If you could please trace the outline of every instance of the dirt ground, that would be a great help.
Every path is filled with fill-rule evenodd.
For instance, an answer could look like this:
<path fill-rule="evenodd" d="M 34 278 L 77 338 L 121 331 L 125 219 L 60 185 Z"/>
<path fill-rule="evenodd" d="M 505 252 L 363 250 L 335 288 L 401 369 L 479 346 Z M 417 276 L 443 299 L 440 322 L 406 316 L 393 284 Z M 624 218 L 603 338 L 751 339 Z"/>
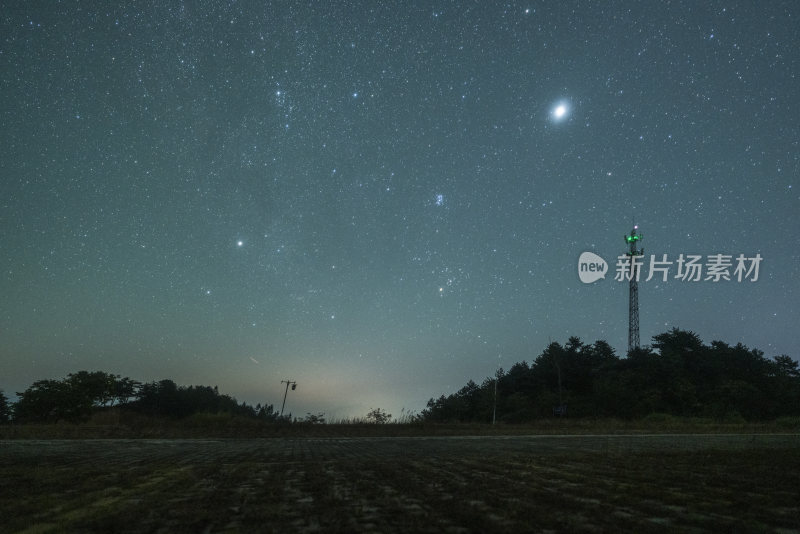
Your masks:
<path fill-rule="evenodd" d="M 479 532 L 800 532 L 800 434 L 712 435 L 619 435 L 363 438 L 305 438 L 185 440 L 0 440 L 0 532 L 437 532 L 456 533 Z"/>

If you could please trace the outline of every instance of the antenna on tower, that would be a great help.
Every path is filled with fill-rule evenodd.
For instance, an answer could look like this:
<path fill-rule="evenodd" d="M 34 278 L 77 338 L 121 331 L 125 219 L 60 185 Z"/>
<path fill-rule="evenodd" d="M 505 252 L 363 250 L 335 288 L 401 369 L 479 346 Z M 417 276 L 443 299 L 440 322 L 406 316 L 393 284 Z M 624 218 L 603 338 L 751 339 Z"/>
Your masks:
<path fill-rule="evenodd" d="M 630 257 L 629 287 L 629 322 L 628 345 L 628 352 L 639 348 L 640 344 L 639 327 L 638 290 L 638 283 L 640 262 L 636 259 L 644 255 L 644 248 L 637 249 L 638 242 L 643 238 L 643 235 L 638 233 L 638 226 L 634 223 L 633 228 L 630 234 L 625 236 L 625 241 L 629 248 L 628 252 L 625 253 Z"/>

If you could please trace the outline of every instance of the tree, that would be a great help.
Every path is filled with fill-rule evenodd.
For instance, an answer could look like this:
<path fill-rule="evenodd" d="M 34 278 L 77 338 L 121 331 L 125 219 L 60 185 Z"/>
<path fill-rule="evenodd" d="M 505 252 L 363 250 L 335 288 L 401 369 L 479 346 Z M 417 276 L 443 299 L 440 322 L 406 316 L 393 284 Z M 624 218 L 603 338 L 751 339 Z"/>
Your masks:
<path fill-rule="evenodd" d="M 785 355 L 781 355 L 774 358 L 774 360 L 771 364 L 772 372 L 771 380 L 774 386 L 769 389 L 775 393 L 775 412 L 787 415 L 796 415 L 800 414 L 800 371 L 798 368 L 798 362 Z"/>
<path fill-rule="evenodd" d="M 588 346 L 575 337 L 570 337 L 566 344 L 550 343 L 530 366 L 524 362 L 513 365 L 510 370 L 497 378 L 497 418 L 510 422 L 519 422 L 552 415 L 552 406 L 568 403 L 571 415 L 640 418 L 656 412 L 682 416 L 742 417 L 755 420 L 800 414 L 800 364 L 784 354 L 768 361 L 760 350 L 747 348 L 740 343 L 733 346 L 714 340 L 708 346 L 693 332 L 674 328 L 653 338 L 653 345 L 630 350 L 625 358 L 617 358 L 612 347 L 604 340 Z M 472 380 L 454 394 L 430 399 L 421 416 L 431 422 L 470 421 L 490 421 L 495 380 L 487 378 L 479 387 Z"/>
<path fill-rule="evenodd" d="M 275 422 L 279 419 L 279 415 L 274 409 L 273 405 L 263 405 L 263 406 L 259 403 L 254 409 L 256 418 L 264 420 L 270 422 Z"/>
<path fill-rule="evenodd" d="M 653 336 L 653 348 L 663 354 L 667 352 L 697 352 L 704 347 L 698 335 L 691 331 L 686 331 L 673 327 L 670 331 Z"/>
<path fill-rule="evenodd" d="M 798 367 L 798 362 L 786 355 L 782 355 L 774 357 L 774 364 L 777 376 L 783 376 L 794 379 L 800 379 L 800 370 Z"/>
<path fill-rule="evenodd" d="M 80 395 L 86 398 L 93 405 L 104 406 L 110 402 L 112 402 L 114 385 L 116 376 L 100 371 L 89 372 L 85 371 L 80 372 L 68 375 L 66 381 L 70 386 L 76 395 Z"/>
<path fill-rule="evenodd" d="M 11 416 L 11 407 L 8 402 L 8 400 L 5 396 L 2 390 L 0 390 L 0 424 L 9 423 Z"/>
<path fill-rule="evenodd" d="M 35 382 L 23 392 L 17 394 L 19 399 L 15 406 L 15 417 L 21 421 L 40 422 L 57 422 L 61 420 L 76 422 L 87 420 L 91 413 L 92 401 L 80 389 L 75 387 L 68 381 L 47 379 Z"/>
<path fill-rule="evenodd" d="M 130 400 L 132 398 L 136 396 L 142 384 L 139 382 L 126 377 L 122 378 L 117 377 L 113 384 L 113 394 L 112 407 L 115 401 L 118 404 L 127 404 Z"/>
<path fill-rule="evenodd" d="M 299 420 L 298 423 L 309 424 L 325 424 L 326 420 L 325 421 L 324 413 L 313 414 L 309 412 L 304 419 Z"/>
<path fill-rule="evenodd" d="M 531 368 L 533 374 L 541 385 L 537 394 L 540 404 L 556 405 L 556 400 L 559 407 L 563 407 L 568 396 L 565 396 L 565 389 L 572 386 L 566 371 L 570 368 L 575 352 L 582 346 L 577 337 L 570 337 L 566 348 L 555 342 L 551 342 L 538 358 L 534 362 Z M 552 391 L 556 395 L 550 395 Z M 545 406 L 545 410 L 550 408 Z"/>
<path fill-rule="evenodd" d="M 442 395 L 436 399 L 430 398 L 426 405 L 426 408 L 422 410 L 422 416 L 425 420 L 439 422 L 443 422 L 449 420 L 449 408 L 448 397 Z"/>
<path fill-rule="evenodd" d="M 135 408 L 150 415 L 181 417 L 190 415 L 181 405 L 179 397 L 177 385 L 171 380 L 162 380 L 158 382 L 143 384 L 139 390 L 138 396 L 138 400 L 135 404 Z"/>
<path fill-rule="evenodd" d="M 249 417 L 256 417 L 271 421 L 275 421 L 277 417 L 274 412 L 273 405 L 252 407 L 244 403 L 238 403 L 236 399 L 227 395 L 220 395 L 216 386 L 178 386 L 174 381 L 166 379 L 158 382 L 147 383 L 142 385 L 138 388 L 138 400 L 129 404 L 132 409 L 151 415 L 178 418 L 183 418 L 198 413 L 225 413 Z"/>
<path fill-rule="evenodd" d="M 593 349 L 594 357 L 599 361 L 605 363 L 618 361 L 619 358 L 616 356 L 615 351 L 605 340 L 598 340 L 593 344 Z"/>
<path fill-rule="evenodd" d="M 376 408 L 369 411 L 366 417 L 367 422 L 375 424 L 384 424 L 390 422 L 392 415 L 388 414 L 383 410 L 379 408 Z"/>

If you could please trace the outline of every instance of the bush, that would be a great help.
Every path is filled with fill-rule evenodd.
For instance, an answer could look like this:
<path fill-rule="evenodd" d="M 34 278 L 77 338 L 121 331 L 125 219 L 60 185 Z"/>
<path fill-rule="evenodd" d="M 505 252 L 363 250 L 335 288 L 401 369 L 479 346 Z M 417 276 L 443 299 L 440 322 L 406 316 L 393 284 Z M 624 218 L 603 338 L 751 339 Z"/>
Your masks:
<path fill-rule="evenodd" d="M 374 424 L 385 424 L 391 422 L 392 415 L 387 413 L 383 410 L 379 408 L 375 408 L 369 412 L 366 416 L 366 422 Z"/>

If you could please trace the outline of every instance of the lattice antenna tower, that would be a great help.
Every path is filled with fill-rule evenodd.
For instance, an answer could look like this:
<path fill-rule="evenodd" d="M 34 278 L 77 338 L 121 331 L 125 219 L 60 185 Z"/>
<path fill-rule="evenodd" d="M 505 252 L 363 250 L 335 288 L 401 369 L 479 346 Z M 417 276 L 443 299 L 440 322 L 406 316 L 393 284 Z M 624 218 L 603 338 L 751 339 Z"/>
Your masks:
<path fill-rule="evenodd" d="M 639 264 L 635 259 L 644 255 L 644 249 L 637 248 L 644 235 L 638 233 L 638 225 L 634 224 L 633 228 L 630 234 L 625 236 L 625 241 L 629 248 L 626 254 L 630 257 L 629 300 L 629 321 L 628 344 L 628 352 L 634 349 L 638 349 L 640 345 L 639 326 L 638 290 Z"/>

